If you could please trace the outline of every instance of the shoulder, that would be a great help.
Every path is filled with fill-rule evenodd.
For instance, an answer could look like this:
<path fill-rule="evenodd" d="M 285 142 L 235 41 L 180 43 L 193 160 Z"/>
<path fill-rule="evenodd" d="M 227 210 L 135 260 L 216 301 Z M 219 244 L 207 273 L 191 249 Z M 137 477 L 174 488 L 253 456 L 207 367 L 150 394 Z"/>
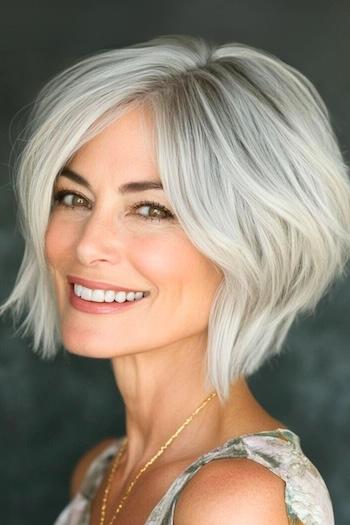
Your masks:
<path fill-rule="evenodd" d="M 251 460 L 244 458 L 231 458 L 211 461 L 202 467 L 190 480 L 181 492 L 175 507 L 174 525 L 191 525 L 196 522 L 205 525 L 216 523 L 224 525 L 246 525 L 252 523 L 258 523 L 262 525 L 289 525 L 285 501 L 285 482 L 278 476 L 265 467 Z"/>
<path fill-rule="evenodd" d="M 95 458 L 100 454 L 110 445 L 116 442 L 118 438 L 108 437 L 99 442 L 84 453 L 77 462 L 72 472 L 70 484 L 70 497 L 73 498 L 77 493 L 87 471 L 89 467 Z"/>

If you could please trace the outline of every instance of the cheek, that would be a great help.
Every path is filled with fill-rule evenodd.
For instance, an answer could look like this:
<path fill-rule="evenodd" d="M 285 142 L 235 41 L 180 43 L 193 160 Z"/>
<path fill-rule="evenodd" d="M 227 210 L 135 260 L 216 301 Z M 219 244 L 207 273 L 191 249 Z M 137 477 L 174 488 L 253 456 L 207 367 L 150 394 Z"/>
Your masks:
<path fill-rule="evenodd" d="M 72 230 L 65 228 L 61 222 L 57 220 L 54 216 L 50 221 L 47 228 L 45 236 L 45 254 L 49 264 L 54 267 L 62 261 L 67 260 L 72 254 L 73 239 Z"/>
<path fill-rule="evenodd" d="M 178 232 L 144 240 L 131 250 L 134 260 L 134 266 L 151 282 L 162 291 L 170 290 L 173 297 L 180 294 L 183 300 L 199 301 L 203 304 L 210 300 L 220 282 L 221 278 L 211 262 L 193 246 L 187 236 Z"/>
<path fill-rule="evenodd" d="M 179 281 L 187 282 L 187 275 L 193 261 L 193 255 L 192 251 L 188 246 L 188 241 L 183 240 L 181 236 L 178 236 L 169 234 L 145 238 L 137 243 L 129 252 L 133 256 L 134 263 L 146 277 L 156 285 L 166 283 L 168 288 L 180 283 Z"/>
<path fill-rule="evenodd" d="M 137 267 L 139 273 L 144 275 L 147 280 L 155 289 L 154 300 L 154 306 L 150 310 L 151 317 L 146 317 L 145 326 L 149 326 L 152 333 L 157 326 L 157 335 L 162 341 L 171 340 L 175 341 L 185 337 L 204 332 L 207 328 L 211 306 L 221 278 L 212 263 L 194 247 L 187 237 L 166 235 L 161 238 L 144 240 L 137 251 L 138 259 L 133 259 L 133 266 Z"/>

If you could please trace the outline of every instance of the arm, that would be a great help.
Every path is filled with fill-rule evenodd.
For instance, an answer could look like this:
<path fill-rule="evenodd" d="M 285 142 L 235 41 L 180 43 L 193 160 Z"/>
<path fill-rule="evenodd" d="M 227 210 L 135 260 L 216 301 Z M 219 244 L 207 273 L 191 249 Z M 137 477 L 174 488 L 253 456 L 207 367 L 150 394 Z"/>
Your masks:
<path fill-rule="evenodd" d="M 289 525 L 284 496 L 285 482 L 280 478 L 263 466 L 251 460 L 237 458 L 215 460 L 203 466 L 186 485 L 180 495 L 175 508 L 174 525 L 192 525 L 197 522 L 203 525 L 254 525 Z"/>

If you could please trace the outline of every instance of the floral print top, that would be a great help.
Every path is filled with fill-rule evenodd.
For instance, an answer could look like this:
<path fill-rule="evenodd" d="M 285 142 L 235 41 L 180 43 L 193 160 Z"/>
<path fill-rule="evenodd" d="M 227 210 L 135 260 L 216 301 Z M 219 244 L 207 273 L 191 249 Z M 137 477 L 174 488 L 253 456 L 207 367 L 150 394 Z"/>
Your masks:
<path fill-rule="evenodd" d="M 202 466 L 210 461 L 221 458 L 247 458 L 257 462 L 266 467 L 285 481 L 285 499 L 286 509 L 290 525 L 334 525 L 334 518 L 332 505 L 329 493 L 324 481 L 317 469 L 304 454 L 301 448 L 299 436 L 290 430 L 281 428 L 274 430 L 242 435 L 229 440 L 199 457 L 182 472 L 173 482 L 147 518 L 145 525 L 173 525 L 175 506 L 178 495 L 184 486 L 196 473 Z M 90 513 L 90 504 L 107 469 L 125 438 L 124 436 L 119 438 L 94 459 L 86 473 L 79 490 L 74 497 L 62 511 L 53 525 L 89 525 Z"/>

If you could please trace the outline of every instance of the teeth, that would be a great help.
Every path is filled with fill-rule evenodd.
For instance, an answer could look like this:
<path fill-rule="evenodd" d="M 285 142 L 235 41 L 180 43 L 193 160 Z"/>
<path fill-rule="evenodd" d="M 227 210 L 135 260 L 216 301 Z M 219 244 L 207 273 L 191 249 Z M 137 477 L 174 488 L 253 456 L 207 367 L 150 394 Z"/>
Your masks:
<path fill-rule="evenodd" d="M 110 290 L 104 292 L 104 301 L 107 302 L 113 302 L 115 297 L 115 292 Z"/>
<path fill-rule="evenodd" d="M 79 284 L 74 283 L 74 294 L 83 299 L 88 301 L 101 302 L 105 302 L 109 303 L 114 302 L 122 303 L 128 301 L 140 300 L 144 295 L 142 291 L 129 291 L 131 292 L 120 291 L 116 292 L 112 290 L 103 290 L 97 289 L 93 290 L 85 287 Z"/>
<path fill-rule="evenodd" d="M 116 293 L 115 297 L 115 301 L 119 303 L 125 302 L 126 298 L 126 293 L 124 291 L 120 291 Z"/>
<path fill-rule="evenodd" d="M 104 291 L 100 290 L 93 290 L 91 296 L 91 300 L 97 302 L 104 302 L 105 295 Z"/>
<path fill-rule="evenodd" d="M 92 299 L 92 293 L 93 293 L 91 289 L 85 288 L 83 287 L 81 291 L 81 298 L 85 300 L 91 301 Z"/>

